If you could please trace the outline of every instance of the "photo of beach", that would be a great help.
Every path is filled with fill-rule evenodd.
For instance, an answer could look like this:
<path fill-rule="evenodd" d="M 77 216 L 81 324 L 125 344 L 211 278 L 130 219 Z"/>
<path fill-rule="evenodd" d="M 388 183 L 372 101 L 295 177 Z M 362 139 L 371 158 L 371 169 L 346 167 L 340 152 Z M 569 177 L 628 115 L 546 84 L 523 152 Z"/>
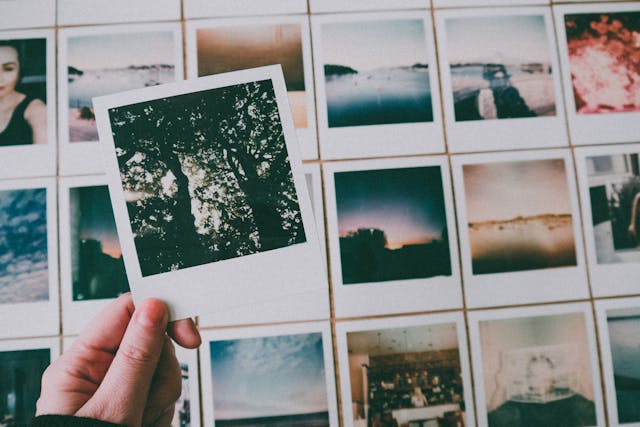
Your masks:
<path fill-rule="evenodd" d="M 296 128 L 306 128 L 308 124 L 306 101 L 302 37 L 302 29 L 300 24 L 293 23 L 289 24 L 268 24 L 224 26 L 198 29 L 196 33 L 197 47 L 198 77 L 281 63 L 289 100 Z"/>
<path fill-rule="evenodd" d="M 465 406 L 458 339 L 455 322 L 426 325 L 399 327 L 351 332 L 347 333 L 348 363 L 354 426 L 422 425 L 421 421 L 428 417 L 431 422 L 428 426 L 464 426 L 464 416 Z"/>
<path fill-rule="evenodd" d="M 573 266 L 577 265 L 573 226 L 572 208 L 564 159 L 544 159 L 472 164 L 463 165 L 464 190 L 466 199 L 468 229 L 471 251 L 473 274 L 486 274 Z"/>
<path fill-rule="evenodd" d="M 453 17 L 445 19 L 446 33 L 446 52 L 449 64 L 455 117 L 455 121 L 464 121 L 552 116 L 556 115 L 555 95 L 548 36 L 543 15 L 508 15 L 504 16 L 481 16 Z"/>
<path fill-rule="evenodd" d="M 328 128 L 402 123 L 433 122 L 431 91 L 429 79 L 430 67 L 423 19 L 395 19 L 386 20 L 326 23 L 322 25 L 322 47 L 328 122 Z"/>
<path fill-rule="evenodd" d="M 256 427 L 278 426 L 283 427 L 329 427 L 329 415 L 323 349 L 322 333 L 307 333 L 301 334 L 227 340 L 210 342 L 211 366 L 211 379 L 213 383 L 213 400 L 215 423 L 216 427 L 233 426 Z"/>
<path fill-rule="evenodd" d="M 637 51 L 640 38 L 640 10 L 614 13 L 567 14 L 564 19 L 573 92 L 577 114 L 601 114 L 640 111 L 640 56 Z"/>
<path fill-rule="evenodd" d="M 640 423 L 640 408 L 638 404 L 640 397 L 640 348 L 638 344 L 638 331 L 640 331 L 640 308 L 629 308 L 627 309 L 615 309 L 607 311 L 607 322 L 613 367 L 613 372 L 619 423 Z"/>
<path fill-rule="evenodd" d="M 99 141 L 91 98 L 139 88 L 147 87 L 175 81 L 175 51 L 177 47 L 173 31 L 155 31 L 153 32 L 139 32 L 87 35 L 70 37 L 67 41 L 68 110 L 69 132 L 69 142 Z"/>
<path fill-rule="evenodd" d="M 45 188 L 29 189 L 5 190 L 0 191 L 0 304 L 12 304 L 45 301 L 49 300 L 48 238 L 47 229 L 47 205 Z"/>
<path fill-rule="evenodd" d="M 0 425 L 8 427 L 25 427 L 30 425 L 36 413 L 36 402 L 40 396 L 41 386 L 41 376 L 50 363 L 51 355 L 50 349 L 37 349 L 6 351 L 0 351 Z"/>
<path fill-rule="evenodd" d="M 123 260 L 107 185 L 70 188 L 69 196 L 70 204 L 71 268 L 73 295 L 73 301 L 113 298 L 129 291 L 129 287 Z"/>
<path fill-rule="evenodd" d="M 640 263 L 640 168 L 639 153 L 592 156 L 586 159 L 594 238 L 597 259 L 599 264 L 622 263 Z"/>
<path fill-rule="evenodd" d="M 415 279 L 451 275 L 451 266 L 444 194 L 440 166 L 424 166 L 404 168 L 338 172 L 334 174 L 340 249 L 340 260 L 342 268 L 342 283 L 346 285 L 360 283 Z"/>

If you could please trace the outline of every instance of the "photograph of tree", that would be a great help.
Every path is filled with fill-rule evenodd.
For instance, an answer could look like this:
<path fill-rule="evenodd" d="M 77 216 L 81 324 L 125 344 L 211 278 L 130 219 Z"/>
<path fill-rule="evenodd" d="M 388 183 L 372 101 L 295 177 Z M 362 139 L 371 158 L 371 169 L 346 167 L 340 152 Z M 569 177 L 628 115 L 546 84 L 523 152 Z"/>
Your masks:
<path fill-rule="evenodd" d="M 270 426 L 287 427 L 329 427 L 329 419 L 327 389 L 323 350 L 323 341 L 321 332 L 302 334 L 240 339 L 210 342 L 211 362 L 211 377 L 214 387 L 214 413 L 216 426 L 266 427 Z"/>
<path fill-rule="evenodd" d="M 274 24 L 221 26 L 209 28 L 201 28 L 196 31 L 198 66 L 198 77 L 275 64 L 281 64 L 287 88 L 287 92 L 296 128 L 306 128 L 308 124 L 305 91 L 303 53 L 301 24 Z"/>
<path fill-rule="evenodd" d="M 640 408 L 638 404 L 640 397 L 640 348 L 638 344 L 638 332 L 640 328 L 640 308 L 630 308 L 628 309 L 617 309 L 607 311 L 607 323 L 611 348 L 613 376 L 614 380 L 619 423 L 640 423 Z"/>
<path fill-rule="evenodd" d="M 0 191 L 0 304 L 14 304 L 41 301 L 49 300 L 49 284 L 48 251 L 46 188 Z"/>
<path fill-rule="evenodd" d="M 519 118 L 543 116 L 554 116 L 556 112 L 554 85 L 551 67 L 551 60 L 544 16 L 539 15 L 494 16 L 451 18 L 446 20 L 447 51 L 449 60 L 456 121 Z"/>
<path fill-rule="evenodd" d="M 572 84 L 577 114 L 592 114 L 640 111 L 640 51 L 637 44 L 640 39 L 640 11 L 632 12 L 580 14 L 570 14 L 564 16 Z"/>
<path fill-rule="evenodd" d="M 114 298 L 121 294 L 129 291 L 129 287 L 107 185 L 71 188 L 69 193 L 70 205 L 71 260 L 73 301 L 107 298 Z"/>
<path fill-rule="evenodd" d="M 322 40 L 328 123 L 329 128 L 353 126 L 424 122 L 433 122 L 431 91 L 429 79 L 429 65 L 427 44 L 423 19 L 418 19 L 326 23 L 322 27 Z"/>
<path fill-rule="evenodd" d="M 640 162 L 638 153 L 594 156 L 586 158 L 589 185 L 589 190 L 596 255 L 599 264 L 618 263 L 640 263 Z"/>
<path fill-rule="evenodd" d="M 69 142 L 79 142 L 98 141 L 98 133 L 95 120 L 92 98 L 100 96 L 140 88 L 152 86 L 175 81 L 175 54 L 176 44 L 172 30 L 147 32 L 87 35 L 69 38 L 67 44 L 68 104 Z"/>
<path fill-rule="evenodd" d="M 473 274 L 487 274 L 570 266 L 577 266 L 574 237 L 571 200 L 564 159 L 545 159 L 473 164 L 463 165 L 464 187 L 467 206 L 467 218 L 472 260 Z"/>
<path fill-rule="evenodd" d="M 124 192 L 142 275 L 147 276 L 271 250 L 305 242 L 306 238 L 273 85 L 269 79 L 169 97 L 108 109 Z"/>
<path fill-rule="evenodd" d="M 424 278 L 451 275 L 451 266 L 441 170 L 439 166 L 340 172 L 334 174 L 340 246 L 340 256 L 343 284 L 351 284 Z"/>
<path fill-rule="evenodd" d="M 40 395 L 41 387 L 41 377 L 44 371 L 50 363 L 51 353 L 50 349 L 41 349 L 6 351 L 0 352 L 0 425 L 10 427 L 25 427 L 30 425 L 36 411 L 36 402 Z"/>

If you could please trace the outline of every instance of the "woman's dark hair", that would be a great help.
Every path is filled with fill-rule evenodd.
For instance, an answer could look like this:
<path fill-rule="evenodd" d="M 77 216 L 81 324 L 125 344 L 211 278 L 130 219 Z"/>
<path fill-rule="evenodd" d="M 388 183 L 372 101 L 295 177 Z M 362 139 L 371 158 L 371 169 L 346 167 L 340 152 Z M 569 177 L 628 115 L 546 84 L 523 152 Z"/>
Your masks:
<path fill-rule="evenodd" d="M 19 87 L 22 79 L 23 67 L 23 45 L 20 41 L 14 40 L 0 40 L 0 47 L 11 47 L 16 51 L 18 59 L 19 68 L 19 72 L 16 87 Z"/>

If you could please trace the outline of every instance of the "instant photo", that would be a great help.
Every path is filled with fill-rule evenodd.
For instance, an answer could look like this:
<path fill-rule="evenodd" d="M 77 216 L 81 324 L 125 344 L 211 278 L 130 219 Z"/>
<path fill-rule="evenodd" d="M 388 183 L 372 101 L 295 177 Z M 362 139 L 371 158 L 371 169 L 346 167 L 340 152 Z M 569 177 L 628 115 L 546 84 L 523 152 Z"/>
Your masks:
<path fill-rule="evenodd" d="M 279 67 L 274 66 L 209 77 L 94 99 L 101 104 L 104 122 L 99 127 L 109 165 L 111 195 L 130 285 L 138 299 L 145 294 L 165 298 L 186 315 L 201 314 L 221 308 L 228 309 L 259 301 L 278 300 L 282 295 L 325 289 L 318 244 L 308 195 L 304 193 L 304 180 L 291 121 L 284 106 L 286 94 Z M 226 297 L 211 306 L 202 296 L 219 294 Z M 224 283 L 211 281 L 212 274 L 225 278 Z M 314 270 L 318 272 L 316 280 L 307 280 Z M 184 292 L 186 283 L 191 285 L 192 292 Z M 254 290 L 256 280 L 264 285 Z M 192 302 L 182 307 L 180 299 Z M 294 261 L 301 255 L 305 260 Z"/>
<path fill-rule="evenodd" d="M 464 271 L 468 274 L 467 298 L 470 305 L 479 306 L 508 304 L 574 298 L 578 295 L 588 296 L 577 198 L 573 176 L 573 166 L 568 152 L 562 149 L 543 152 L 513 153 L 457 156 L 453 159 L 459 224 Z"/>
<path fill-rule="evenodd" d="M 191 24 L 189 54 L 190 52 L 189 73 L 191 77 L 204 76 L 275 64 L 281 64 L 287 87 L 287 94 L 302 151 L 303 158 L 318 158 L 315 128 L 315 109 L 308 20 L 301 17 L 284 17 L 198 21 Z"/>
<path fill-rule="evenodd" d="M 472 404 L 470 395 L 468 367 L 461 362 L 466 359 L 466 346 L 460 347 L 461 318 L 457 315 L 384 319 L 384 323 L 377 321 L 346 322 L 337 324 L 338 348 L 340 357 L 342 394 L 346 402 L 343 406 L 348 425 L 358 426 L 375 425 L 410 425 L 457 426 L 474 425 Z"/>
<path fill-rule="evenodd" d="M 640 75 L 637 56 L 637 40 L 640 29 L 640 9 L 636 3 L 613 5 L 564 5 L 555 10 L 556 24 L 563 68 L 565 90 L 571 139 L 574 144 L 589 144 L 627 142 L 637 142 L 640 129 Z"/>
<path fill-rule="evenodd" d="M 311 426 L 326 427 L 338 425 L 333 378 L 333 361 L 331 355 L 331 337 L 327 323 L 313 323 L 274 327 L 204 332 L 203 336 L 206 349 L 203 353 L 203 404 L 205 420 L 218 426 L 285 426 L 298 427 Z"/>
<path fill-rule="evenodd" d="M 0 89 L 1 108 L 6 114 L 6 120 L 0 133 L 0 179 L 55 175 L 56 166 L 55 121 L 55 70 L 54 33 L 50 30 L 32 30 L 17 32 L 0 32 L 0 62 L 3 68 Z"/>
<path fill-rule="evenodd" d="M 44 335 L 57 333 L 59 326 L 58 308 L 57 231 L 55 178 L 0 182 L 0 264 L 0 324 L 4 324 L 0 334 L 2 338 Z"/>
<path fill-rule="evenodd" d="M 12 350 L 4 350 L 0 347 L 0 415 L 3 425 L 19 427 L 25 427 L 31 424 L 36 412 L 36 402 L 40 395 L 42 374 L 51 362 L 51 348 Z"/>
<path fill-rule="evenodd" d="M 78 333 L 92 316 L 115 298 L 129 290 L 123 257 L 106 180 L 105 176 L 89 176 L 85 177 L 64 177 L 59 180 L 61 234 L 60 239 L 61 281 L 62 285 L 64 329 L 65 334 Z"/>
<path fill-rule="evenodd" d="M 559 426 L 590 426 L 603 425 L 602 402 L 598 385 L 597 366 L 593 325 L 589 306 L 584 303 L 564 306 L 540 307 L 529 309 L 474 312 L 472 316 L 472 344 L 479 353 L 473 360 L 476 382 L 480 425 L 489 427 L 542 425 Z"/>
<path fill-rule="evenodd" d="M 391 14 L 328 15 L 313 17 L 313 33 L 321 149 L 323 158 L 349 158 L 437 152 L 443 150 L 441 130 L 439 126 L 439 100 L 435 54 L 429 20 L 424 14 L 415 12 L 398 12 Z M 420 135 L 420 141 L 416 141 L 416 135 Z"/>
<path fill-rule="evenodd" d="M 640 272 L 640 241 L 638 232 L 640 225 L 640 145 L 620 145 L 576 149 L 576 154 L 585 222 L 590 225 L 585 228 L 587 254 L 590 260 L 590 276 L 593 293 L 597 296 L 632 294 L 640 291 L 640 287 L 635 278 Z"/>
<path fill-rule="evenodd" d="M 609 420 L 612 425 L 633 426 L 640 424 L 640 411 L 637 404 L 637 400 L 640 393 L 640 365 L 638 361 L 638 332 L 640 325 L 640 300 L 636 298 L 600 300 L 596 302 L 596 311 L 598 318 L 604 382 L 607 396 L 607 408 Z"/>
<path fill-rule="evenodd" d="M 127 27 L 81 28 L 66 29 L 61 31 L 59 47 L 60 125 L 61 175 L 96 173 L 103 173 L 103 165 L 99 155 L 98 134 L 92 98 L 139 88 L 154 86 L 176 81 L 182 77 L 182 61 L 177 57 L 181 49 L 181 39 L 175 25 L 153 24 Z"/>
<path fill-rule="evenodd" d="M 449 172 L 443 158 L 428 159 L 390 159 L 324 164 L 327 195 L 328 229 L 336 316 L 348 316 L 418 311 L 456 306 L 459 302 L 459 273 L 453 260 L 457 251 L 452 205 L 448 180 L 443 179 Z M 364 299 L 371 302 L 365 305 L 358 302 Z"/>
<path fill-rule="evenodd" d="M 563 109 L 552 25 L 549 10 L 542 8 L 520 9 L 485 9 L 449 10 L 437 12 L 437 26 L 443 59 L 441 65 L 446 117 L 450 148 L 454 152 L 567 145 Z"/>
<path fill-rule="evenodd" d="M 180 396 L 175 403 L 174 416 L 170 426 L 177 427 L 195 427 L 200 425 L 200 407 L 199 384 L 198 359 L 196 350 L 189 350 L 176 346 L 176 354 L 180 368 L 181 384 L 181 392 Z"/>

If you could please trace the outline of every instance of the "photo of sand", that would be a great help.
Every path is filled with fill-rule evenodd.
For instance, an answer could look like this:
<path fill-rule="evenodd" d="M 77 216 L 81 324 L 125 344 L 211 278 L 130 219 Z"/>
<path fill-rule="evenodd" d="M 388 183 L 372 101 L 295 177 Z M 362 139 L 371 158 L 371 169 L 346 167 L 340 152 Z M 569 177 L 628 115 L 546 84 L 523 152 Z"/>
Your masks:
<path fill-rule="evenodd" d="M 273 24 L 263 25 L 222 26 L 215 28 L 201 28 L 196 31 L 198 66 L 198 77 L 281 63 L 287 88 L 287 92 L 296 128 L 306 128 L 308 124 L 305 89 L 302 37 L 302 30 L 300 24 Z"/>
<path fill-rule="evenodd" d="M 454 103 L 455 121 L 519 118 L 545 116 L 554 116 L 556 112 L 554 86 L 545 20 L 543 15 L 510 15 L 508 16 L 491 16 L 448 18 L 446 24 L 447 49 Z"/>
<path fill-rule="evenodd" d="M 633 12 L 577 14 L 570 14 L 564 16 L 572 84 L 577 114 L 593 114 L 640 111 L 640 54 L 638 48 L 640 41 L 640 11 Z"/>
<path fill-rule="evenodd" d="M 99 141 L 91 98 L 134 89 L 152 86 L 175 81 L 175 42 L 172 31 L 158 31 L 156 32 L 107 34 L 90 35 L 68 38 L 68 102 L 69 142 Z"/>
<path fill-rule="evenodd" d="M 430 86 L 428 53 L 423 19 L 404 19 L 398 20 L 326 23 L 322 27 L 322 38 L 324 73 L 329 128 L 340 127 L 433 121 L 432 103 Z"/>
<path fill-rule="evenodd" d="M 487 274 L 571 266 L 577 265 L 574 238 L 572 208 L 564 161 L 560 159 L 530 160 L 464 165 L 463 170 L 469 237 L 471 248 L 473 274 Z"/>

